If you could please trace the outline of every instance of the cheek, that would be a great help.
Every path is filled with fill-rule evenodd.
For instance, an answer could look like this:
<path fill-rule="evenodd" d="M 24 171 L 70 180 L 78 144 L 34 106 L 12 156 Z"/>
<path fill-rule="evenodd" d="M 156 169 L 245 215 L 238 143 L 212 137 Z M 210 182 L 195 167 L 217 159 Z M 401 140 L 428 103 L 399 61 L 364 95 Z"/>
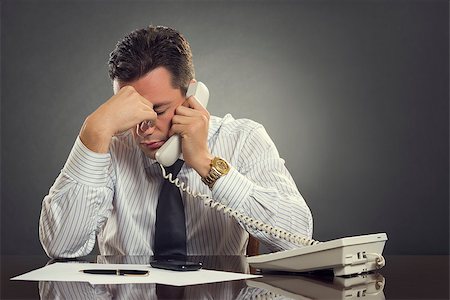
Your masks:
<path fill-rule="evenodd" d="M 173 116 L 174 116 L 175 111 L 173 110 L 174 111 L 167 112 L 164 114 L 158 117 L 159 125 L 159 126 L 161 129 L 166 128 L 170 128 Z"/>

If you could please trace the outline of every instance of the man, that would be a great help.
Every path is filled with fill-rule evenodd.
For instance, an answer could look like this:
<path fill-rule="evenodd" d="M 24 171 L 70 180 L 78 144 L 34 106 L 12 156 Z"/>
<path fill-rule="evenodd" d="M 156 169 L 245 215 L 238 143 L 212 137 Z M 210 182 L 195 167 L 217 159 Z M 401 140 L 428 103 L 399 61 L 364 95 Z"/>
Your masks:
<path fill-rule="evenodd" d="M 182 235 L 181 241 L 186 255 L 230 255 L 245 254 L 249 233 L 273 250 L 287 249 L 299 246 L 231 218 L 223 212 L 204 205 L 202 200 L 182 192 L 182 217 L 173 217 L 172 211 L 158 212 L 160 206 L 168 201 L 164 196 L 164 181 L 161 168 L 155 159 L 155 153 L 171 135 L 181 135 L 184 164 L 176 177 L 194 191 L 209 195 L 214 200 L 239 212 L 281 229 L 307 237 L 312 236 L 312 216 L 271 140 L 261 124 L 246 119 L 236 120 L 230 115 L 220 118 L 211 116 L 194 97 L 185 98 L 188 85 L 195 81 L 191 50 L 185 38 L 175 30 L 160 26 L 150 26 L 131 33 L 118 43 L 109 59 L 109 72 L 113 85 L 114 95 L 87 117 L 63 169 L 43 201 L 39 229 L 41 242 L 47 254 L 52 257 L 71 257 L 84 256 L 91 252 L 97 237 L 101 255 L 154 255 L 156 245 L 177 240 L 175 233 L 161 234 L 164 222 L 177 222 Z M 226 172 L 218 172 L 214 165 L 217 161 L 226 165 Z M 151 126 L 138 126 L 143 122 L 151 121 Z"/>

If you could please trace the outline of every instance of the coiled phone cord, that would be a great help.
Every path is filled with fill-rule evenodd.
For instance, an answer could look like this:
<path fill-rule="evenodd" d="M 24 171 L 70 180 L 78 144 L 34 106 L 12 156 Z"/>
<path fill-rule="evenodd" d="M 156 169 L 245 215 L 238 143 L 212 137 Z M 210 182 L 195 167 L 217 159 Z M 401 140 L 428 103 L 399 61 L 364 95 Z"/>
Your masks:
<path fill-rule="evenodd" d="M 377 269 L 380 269 L 385 266 L 385 260 L 383 256 L 377 253 L 366 253 L 366 256 L 375 256 L 375 262 Z"/>
<path fill-rule="evenodd" d="M 193 191 L 184 182 L 180 182 L 178 178 L 173 179 L 173 175 L 171 173 L 167 174 L 165 168 L 160 164 L 162 171 L 162 176 L 167 180 L 185 192 L 195 197 L 201 197 L 204 202 L 204 205 L 209 207 L 218 211 L 222 211 L 231 217 L 235 218 L 238 222 L 242 222 L 251 228 L 259 230 L 276 237 L 296 244 L 300 246 L 307 246 L 319 244 L 320 242 L 313 239 L 310 239 L 304 236 L 294 234 L 282 229 L 274 227 L 254 218 L 248 216 L 230 208 L 214 200 L 208 195 Z"/>

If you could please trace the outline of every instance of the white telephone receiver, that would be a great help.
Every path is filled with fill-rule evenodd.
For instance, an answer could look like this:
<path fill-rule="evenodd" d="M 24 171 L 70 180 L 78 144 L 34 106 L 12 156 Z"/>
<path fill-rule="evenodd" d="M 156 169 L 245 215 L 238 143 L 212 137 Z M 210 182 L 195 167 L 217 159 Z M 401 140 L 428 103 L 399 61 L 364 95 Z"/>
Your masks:
<path fill-rule="evenodd" d="M 155 155 L 156 160 L 161 164 L 166 167 L 168 167 L 174 164 L 180 156 L 182 151 L 181 148 L 181 138 L 179 135 L 175 134 L 166 141 L 160 148 Z M 196 82 L 189 85 L 186 95 L 186 99 L 194 95 L 199 102 L 206 108 L 209 98 L 209 91 L 205 84 L 201 82 Z"/>

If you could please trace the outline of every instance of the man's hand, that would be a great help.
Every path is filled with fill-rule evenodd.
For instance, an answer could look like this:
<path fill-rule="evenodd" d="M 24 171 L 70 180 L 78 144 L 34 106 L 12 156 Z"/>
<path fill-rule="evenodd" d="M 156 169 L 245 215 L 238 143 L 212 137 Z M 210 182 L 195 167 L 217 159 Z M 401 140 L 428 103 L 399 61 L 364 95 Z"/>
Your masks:
<path fill-rule="evenodd" d="M 86 119 L 80 132 L 80 138 L 84 145 L 94 152 L 103 153 L 108 153 L 110 143 L 113 136 L 129 129 L 145 120 L 151 120 L 155 121 L 157 116 L 153 109 L 152 103 L 143 97 L 131 86 L 124 86 L 115 94 L 90 115 Z"/>
<path fill-rule="evenodd" d="M 169 132 L 169 135 L 178 134 L 182 137 L 182 147 L 183 157 L 187 165 L 195 169 L 200 176 L 204 177 L 209 173 L 210 167 L 210 163 L 213 157 L 210 152 L 207 143 L 208 132 L 210 115 L 208 111 L 202 106 L 194 96 L 191 96 L 181 105 L 176 109 L 175 114 L 172 120 L 172 126 Z"/>

